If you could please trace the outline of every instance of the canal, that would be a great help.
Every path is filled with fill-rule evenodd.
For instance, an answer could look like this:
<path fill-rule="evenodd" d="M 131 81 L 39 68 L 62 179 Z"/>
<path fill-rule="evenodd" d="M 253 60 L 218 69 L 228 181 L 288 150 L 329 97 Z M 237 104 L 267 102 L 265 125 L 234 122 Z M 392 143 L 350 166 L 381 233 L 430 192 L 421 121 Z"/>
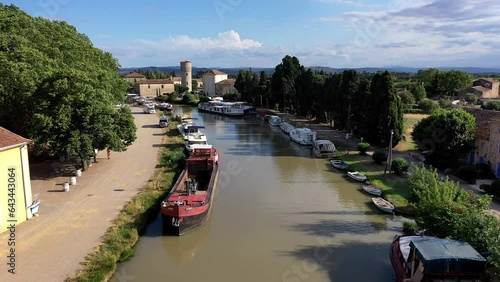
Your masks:
<path fill-rule="evenodd" d="M 390 240 L 400 232 L 403 218 L 382 213 L 373 206 L 371 198 L 360 190 L 360 184 L 354 183 L 330 166 L 327 160 L 314 158 L 310 148 L 300 146 L 291 142 L 288 136 L 255 119 L 233 118 L 198 112 L 191 108 L 180 108 L 176 111 L 188 112 L 198 119 L 197 123 L 205 126 L 209 143 L 216 147 L 221 155 L 219 181 L 211 217 L 202 228 L 181 237 L 162 236 L 160 213 L 136 245 L 135 255 L 131 260 L 120 265 L 111 282 L 138 281 L 274 281 L 293 282 L 304 281 L 392 281 L 394 277 L 388 255 Z"/>

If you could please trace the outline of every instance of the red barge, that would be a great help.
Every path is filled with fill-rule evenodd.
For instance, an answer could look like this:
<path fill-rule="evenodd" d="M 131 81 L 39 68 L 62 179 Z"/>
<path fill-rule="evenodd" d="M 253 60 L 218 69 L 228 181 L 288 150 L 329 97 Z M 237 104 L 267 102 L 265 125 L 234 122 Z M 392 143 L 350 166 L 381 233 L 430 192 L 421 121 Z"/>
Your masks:
<path fill-rule="evenodd" d="M 180 236 L 196 229 L 204 224 L 209 218 L 213 201 L 215 189 L 218 177 L 218 170 L 219 156 L 217 150 L 210 145 L 193 145 L 193 150 L 187 161 L 187 166 L 182 172 L 174 186 L 165 199 L 161 204 L 161 209 L 163 221 L 163 231 L 167 234 Z"/>

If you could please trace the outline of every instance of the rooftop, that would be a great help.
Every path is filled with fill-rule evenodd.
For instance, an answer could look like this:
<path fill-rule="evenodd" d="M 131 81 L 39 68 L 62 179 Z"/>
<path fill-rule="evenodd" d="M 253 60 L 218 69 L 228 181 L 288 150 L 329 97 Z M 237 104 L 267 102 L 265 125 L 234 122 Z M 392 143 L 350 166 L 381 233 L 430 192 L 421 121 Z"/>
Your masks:
<path fill-rule="evenodd" d="M 136 72 L 133 72 L 125 76 L 125 78 L 145 78 L 145 76 L 141 74 Z"/>
<path fill-rule="evenodd" d="M 490 124 L 494 121 L 500 122 L 500 112 L 496 111 L 481 109 L 466 107 L 462 108 L 471 114 L 475 117 L 476 121 L 476 132 L 475 134 L 477 139 L 487 140 L 488 141 L 490 137 Z"/>
<path fill-rule="evenodd" d="M 139 82 L 139 84 L 173 84 L 173 81 L 169 79 L 147 79 Z"/>
<path fill-rule="evenodd" d="M 0 151 L 6 150 L 11 148 L 13 147 L 20 146 L 26 144 L 30 142 L 30 140 L 22 137 L 2 127 L 0 127 Z"/>
<path fill-rule="evenodd" d="M 236 79 L 227 79 L 220 81 L 215 84 L 222 85 L 230 85 L 235 83 Z"/>
<path fill-rule="evenodd" d="M 226 75 L 228 74 L 217 70 L 210 70 L 208 71 L 204 74 L 213 75 Z"/>

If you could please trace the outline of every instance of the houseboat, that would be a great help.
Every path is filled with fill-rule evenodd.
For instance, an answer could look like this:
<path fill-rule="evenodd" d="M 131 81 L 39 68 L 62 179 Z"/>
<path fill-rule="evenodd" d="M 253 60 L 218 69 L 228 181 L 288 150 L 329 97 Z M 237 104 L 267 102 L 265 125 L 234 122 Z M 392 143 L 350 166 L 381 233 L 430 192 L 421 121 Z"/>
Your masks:
<path fill-rule="evenodd" d="M 185 146 L 188 151 L 191 152 L 196 146 L 197 145 L 206 145 L 208 144 L 206 135 L 197 129 L 196 130 L 195 132 L 186 134 L 185 139 L 184 137 L 185 142 Z M 197 128 L 206 128 L 202 126 L 201 126 L 197 126 Z M 187 130 L 191 130 L 192 126 L 191 128 Z"/>
<path fill-rule="evenodd" d="M 296 128 L 292 130 L 291 130 L 289 134 L 292 141 L 293 141 L 301 145 L 310 146 L 312 146 L 313 143 L 316 139 L 316 132 L 313 131 L 307 128 Z"/>
<path fill-rule="evenodd" d="M 179 236 L 190 232 L 203 225 L 209 218 L 214 197 L 218 176 L 218 170 L 219 156 L 217 150 L 210 145 L 194 145 L 191 155 L 187 160 L 187 166 L 182 172 L 177 181 L 167 196 L 161 204 L 161 209 L 164 233 Z"/>
<path fill-rule="evenodd" d="M 230 116 L 241 116 L 245 115 L 245 111 L 241 104 L 237 103 L 230 102 L 216 101 L 210 101 L 206 102 L 202 102 L 198 104 L 198 110 L 201 111 L 219 114 Z"/>
<path fill-rule="evenodd" d="M 485 258 L 466 242 L 425 236 L 396 236 L 390 247 L 390 260 L 395 273 L 395 282 L 400 282 L 413 281 L 417 282 L 424 281 L 484 281 L 487 263 Z"/>
<path fill-rule="evenodd" d="M 335 145 L 329 140 L 315 140 L 312 145 L 313 153 L 316 157 L 323 158 L 331 158 L 335 156 L 337 150 L 336 149 Z"/>

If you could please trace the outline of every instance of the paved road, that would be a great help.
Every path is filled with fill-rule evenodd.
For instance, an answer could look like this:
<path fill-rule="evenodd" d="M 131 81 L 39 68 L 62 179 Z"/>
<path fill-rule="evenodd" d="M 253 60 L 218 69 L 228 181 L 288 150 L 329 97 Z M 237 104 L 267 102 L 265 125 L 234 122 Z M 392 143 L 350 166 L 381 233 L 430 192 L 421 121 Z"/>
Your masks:
<path fill-rule="evenodd" d="M 98 162 L 77 178 L 77 184 L 67 192 L 61 192 L 61 183 L 68 181 L 68 177 L 60 177 L 44 179 L 32 179 L 33 194 L 38 193 L 41 200 L 39 216 L 19 225 L 16 231 L 16 252 L 17 262 L 15 275 L 9 274 L 6 262 L 8 233 L 0 234 L 0 281 L 23 281 L 51 282 L 62 281 L 68 276 L 74 275 L 80 268 L 79 264 L 99 243 L 101 237 L 127 201 L 131 199 L 147 181 L 153 172 L 162 138 L 161 129 L 156 126 L 158 121 L 156 115 L 143 114 L 139 108 L 132 108 L 138 129 L 136 142 L 123 153 L 112 152 L 110 160 L 106 159 L 106 152 L 99 152 Z M 32 174 L 48 168 L 39 165 L 32 168 Z M 52 169 L 56 166 L 47 166 Z"/>

